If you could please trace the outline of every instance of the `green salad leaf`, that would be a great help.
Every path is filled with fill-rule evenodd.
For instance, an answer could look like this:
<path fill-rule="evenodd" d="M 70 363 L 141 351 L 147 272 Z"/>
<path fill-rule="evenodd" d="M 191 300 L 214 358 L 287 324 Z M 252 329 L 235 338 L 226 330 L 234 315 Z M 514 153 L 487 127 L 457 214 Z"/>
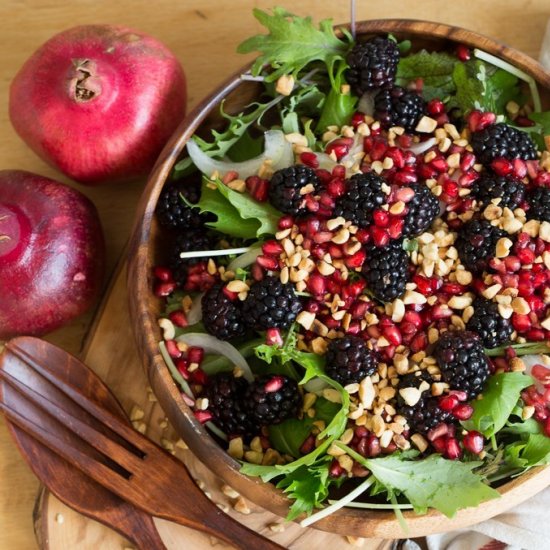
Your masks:
<path fill-rule="evenodd" d="M 208 226 L 227 235 L 247 239 L 251 239 L 267 234 L 274 234 L 277 229 L 277 223 L 282 214 L 268 203 L 261 203 L 253 199 L 249 194 L 236 192 L 225 185 L 218 179 L 210 181 L 205 178 L 203 181 L 200 200 L 196 205 L 201 212 L 213 213 L 217 220 L 207 223 Z M 213 190 L 212 185 L 217 187 Z"/>
<path fill-rule="evenodd" d="M 540 133 L 544 136 L 550 136 L 550 111 L 546 111 L 538 113 L 531 113 L 529 116 L 530 119 L 537 123 L 540 127 Z"/>
<path fill-rule="evenodd" d="M 419 78 L 423 80 L 423 97 L 428 101 L 435 98 L 443 99 L 455 92 L 456 86 L 453 77 L 453 71 L 455 66 L 458 62 L 456 57 L 450 54 L 443 52 L 428 52 L 424 50 L 402 58 L 398 65 L 396 77 L 396 83 L 401 86 L 405 87 L 411 82 Z"/>
<path fill-rule="evenodd" d="M 307 65 L 315 61 L 324 62 L 330 69 L 335 61 L 344 57 L 349 48 L 348 42 L 337 38 L 334 32 L 331 20 L 324 20 L 319 23 L 319 29 L 314 26 L 311 17 L 300 17 L 292 14 L 280 7 L 274 7 L 272 15 L 259 9 L 253 9 L 254 16 L 270 33 L 266 35 L 257 35 L 249 38 L 240 44 L 236 50 L 240 53 L 261 52 L 252 67 L 252 74 L 259 75 L 264 65 L 268 64 L 275 70 L 265 77 L 267 81 L 273 81 L 284 75 L 296 75 Z"/>
<path fill-rule="evenodd" d="M 474 412 L 470 419 L 462 423 L 465 428 L 479 431 L 487 437 L 492 437 L 504 427 L 517 404 L 522 390 L 533 384 L 532 378 L 520 372 L 506 372 L 493 375 L 489 379 L 481 399 L 473 402 Z"/>
<path fill-rule="evenodd" d="M 283 489 L 293 501 L 286 519 L 292 521 L 302 514 L 308 514 L 314 509 L 321 506 L 328 495 L 329 487 L 333 482 L 329 476 L 329 466 L 330 462 L 328 459 L 309 467 L 302 466 L 290 473 L 281 480 L 276 487 Z"/>
<path fill-rule="evenodd" d="M 513 467 L 524 468 L 528 468 L 540 465 L 550 464 L 550 438 L 543 434 L 529 434 L 526 441 L 515 442 L 507 446 L 505 450 L 507 464 Z"/>
<path fill-rule="evenodd" d="M 332 81 L 332 86 L 325 102 L 324 102 L 320 117 L 316 127 L 316 132 L 323 132 L 328 126 L 335 125 L 340 127 L 349 123 L 358 102 L 358 98 L 350 93 L 342 91 L 345 83 L 344 77 L 344 73 L 348 66 L 344 61 L 337 64 L 337 69 Z"/>
<path fill-rule="evenodd" d="M 418 513 L 424 512 L 429 508 L 435 508 L 451 518 L 460 509 L 467 507 L 475 507 L 480 503 L 500 496 L 498 492 L 484 483 L 483 478 L 471 470 L 480 465 L 480 462 L 470 462 L 450 461 L 438 455 L 432 455 L 421 460 L 411 460 L 409 455 L 401 455 L 393 454 L 383 458 L 367 459 L 346 445 L 335 443 L 353 458 L 370 470 L 372 474 L 391 496 L 397 493 L 405 495 Z"/>

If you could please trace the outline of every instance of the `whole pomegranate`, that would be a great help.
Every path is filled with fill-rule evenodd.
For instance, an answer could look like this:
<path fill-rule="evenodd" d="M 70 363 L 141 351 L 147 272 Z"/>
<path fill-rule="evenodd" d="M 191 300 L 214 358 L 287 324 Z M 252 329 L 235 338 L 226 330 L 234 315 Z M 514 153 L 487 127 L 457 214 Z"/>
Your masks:
<path fill-rule="evenodd" d="M 104 271 L 104 239 L 95 206 L 81 193 L 70 187 L 44 177 L 22 171 L 6 170 L 0 172 L 0 341 L 18 335 L 41 335 L 63 325 L 89 308 L 100 290 Z"/>
<path fill-rule="evenodd" d="M 31 56 L 16 75 L 10 87 L 9 111 L 12 124 L 23 140 L 43 159 L 74 180 L 92 185 L 146 175 L 152 167 L 163 146 L 184 116 L 186 103 L 186 79 L 180 63 L 162 43 L 142 33 L 121 26 L 91 25 L 74 27 L 52 37 Z"/>

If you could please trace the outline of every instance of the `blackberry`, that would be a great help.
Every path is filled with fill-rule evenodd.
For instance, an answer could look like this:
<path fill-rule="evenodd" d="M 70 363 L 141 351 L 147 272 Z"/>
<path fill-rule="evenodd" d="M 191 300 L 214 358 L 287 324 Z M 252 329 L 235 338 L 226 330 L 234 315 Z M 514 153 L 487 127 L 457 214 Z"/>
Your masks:
<path fill-rule="evenodd" d="M 467 329 L 478 334 L 485 348 L 494 348 L 509 341 L 513 331 L 513 328 L 509 320 L 503 318 L 500 314 L 496 303 L 478 297 L 473 303 L 474 311 L 466 326 Z"/>
<path fill-rule="evenodd" d="M 404 293 L 406 284 L 409 279 L 408 273 L 409 259 L 407 252 L 402 247 L 402 241 L 391 241 L 387 246 L 378 248 L 373 246 L 367 247 L 367 257 L 362 272 L 367 282 L 367 285 L 374 297 L 383 302 L 388 302 L 400 296 Z"/>
<path fill-rule="evenodd" d="M 407 203 L 408 211 L 404 219 L 402 235 L 406 237 L 414 237 L 419 235 L 429 228 L 434 219 L 437 218 L 440 212 L 440 207 L 438 199 L 425 185 L 419 184 L 413 184 L 408 186 L 415 191 L 413 199 Z"/>
<path fill-rule="evenodd" d="M 343 196 L 337 200 L 334 212 L 334 216 L 340 216 L 356 225 L 363 227 L 368 227 L 372 221 L 372 214 L 376 208 L 382 206 L 386 200 L 386 195 L 382 189 L 382 186 L 387 183 L 384 178 L 372 172 L 367 173 L 354 174 L 346 183 L 346 191 Z"/>
<path fill-rule="evenodd" d="M 292 166 L 276 171 L 272 177 L 269 184 L 269 199 L 272 205 L 282 212 L 296 216 L 307 214 L 308 210 L 305 206 L 305 198 L 301 191 L 306 185 L 313 184 L 314 192 L 318 190 L 320 185 L 320 181 L 313 169 L 303 165 Z"/>
<path fill-rule="evenodd" d="M 434 347 L 434 354 L 440 369 L 443 381 L 449 384 L 452 390 L 465 391 L 470 400 L 482 392 L 485 383 L 489 376 L 489 366 L 480 337 L 475 333 L 468 331 L 447 331 L 439 338 Z"/>
<path fill-rule="evenodd" d="M 302 308 L 300 300 L 294 291 L 292 284 L 282 284 L 278 278 L 272 277 L 267 277 L 262 280 L 253 284 L 245 300 L 242 305 L 245 322 L 252 328 L 258 330 L 265 330 L 269 328 L 288 328 L 295 320 Z"/>
<path fill-rule="evenodd" d="M 157 219 L 162 226 L 174 229 L 197 229 L 203 227 L 204 223 L 213 217 L 208 214 L 201 214 L 198 208 L 194 208 L 189 206 L 182 200 L 181 195 L 188 201 L 193 204 L 198 203 L 201 195 L 201 179 L 194 179 L 186 179 L 170 183 L 164 187 L 161 193 L 157 204 L 156 211 Z"/>
<path fill-rule="evenodd" d="M 400 57 L 399 50 L 395 41 L 381 37 L 376 37 L 366 42 L 357 43 L 348 54 L 347 61 L 350 67 L 346 74 L 346 80 L 354 89 L 359 96 L 367 91 L 380 88 L 392 87 L 395 79 L 396 71 Z"/>
<path fill-rule="evenodd" d="M 537 149 L 533 141 L 527 133 L 512 127 L 504 123 L 500 123 L 489 126 L 482 130 L 472 133 L 471 140 L 471 144 L 478 161 L 485 165 L 490 165 L 492 161 L 498 158 L 531 160 L 537 158 Z"/>
<path fill-rule="evenodd" d="M 202 304 L 203 322 L 206 331 L 221 340 L 229 340 L 236 337 L 245 335 L 247 330 L 244 321 L 239 300 L 233 301 L 224 293 L 224 283 L 217 283 L 208 290 L 201 299 Z"/>
<path fill-rule="evenodd" d="M 485 220 L 473 220 L 464 224 L 459 230 L 455 245 L 458 251 L 461 262 L 467 269 L 475 273 L 480 273 L 486 269 L 490 259 L 494 257 L 496 245 L 499 239 L 508 236 L 506 232 L 490 224 L 490 222 Z"/>
<path fill-rule="evenodd" d="M 495 174 L 487 173 L 476 180 L 472 188 L 472 194 L 484 209 L 491 204 L 493 199 L 501 199 L 497 206 L 502 208 L 506 207 L 513 210 L 519 206 L 524 199 L 525 191 L 525 184 L 520 180 L 512 177 L 504 176 L 499 176 Z"/>
<path fill-rule="evenodd" d="M 425 434 L 431 429 L 442 423 L 449 423 L 454 422 L 454 418 L 451 413 L 443 410 L 439 406 L 439 399 L 431 396 L 429 387 L 422 391 L 419 401 L 413 405 L 407 404 L 399 392 L 400 389 L 409 388 L 415 388 L 420 389 L 421 384 L 426 383 L 430 386 L 434 381 L 431 375 L 425 370 L 420 370 L 405 375 L 400 380 L 397 387 L 397 402 L 396 409 L 397 413 L 405 417 L 412 431 L 418 433 Z"/>
<path fill-rule="evenodd" d="M 302 402 L 302 398 L 296 381 L 283 375 L 264 375 L 248 386 L 246 390 L 244 399 L 247 410 L 251 418 L 260 426 L 265 426 L 278 424 L 289 418 L 296 417 L 301 407 Z"/>
<path fill-rule="evenodd" d="M 259 431 L 257 423 L 253 421 L 245 407 L 245 395 L 248 385 L 244 377 L 236 378 L 230 373 L 221 373 L 209 378 L 205 392 L 205 396 L 208 400 L 208 409 L 212 414 L 214 423 L 223 431 L 228 435 L 243 435 L 247 438 L 252 438 Z"/>
<path fill-rule="evenodd" d="M 190 231 L 177 235 L 171 253 L 169 264 L 173 272 L 174 280 L 183 285 L 187 278 L 188 267 L 208 259 L 207 255 L 204 257 L 185 259 L 180 258 L 180 254 L 184 252 L 194 251 L 211 250 L 215 249 L 217 245 L 216 240 L 211 234 L 203 231 L 196 230 Z"/>
<path fill-rule="evenodd" d="M 395 126 L 401 127 L 410 133 L 414 131 L 420 119 L 424 114 L 426 109 L 426 104 L 422 97 L 414 91 L 409 91 L 397 86 L 391 89 L 381 91 L 374 97 L 374 118 L 379 121 L 384 128 L 389 128 Z"/>
<path fill-rule="evenodd" d="M 367 347 L 366 343 L 362 338 L 355 336 L 345 336 L 347 337 L 332 339 L 329 343 L 326 355 L 326 374 L 343 386 L 354 383 L 358 383 L 375 372 L 377 368 L 378 362 L 375 353 Z"/>
<path fill-rule="evenodd" d="M 536 220 L 550 222 L 550 188 L 536 187 L 527 194 L 527 201 L 530 207 L 527 212 L 527 219 L 534 219 Z"/>

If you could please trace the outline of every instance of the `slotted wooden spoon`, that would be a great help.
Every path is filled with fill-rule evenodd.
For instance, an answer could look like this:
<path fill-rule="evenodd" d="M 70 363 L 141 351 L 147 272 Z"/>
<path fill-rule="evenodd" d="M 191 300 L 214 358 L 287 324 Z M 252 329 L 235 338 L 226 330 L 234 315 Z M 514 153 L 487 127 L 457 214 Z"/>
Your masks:
<path fill-rule="evenodd" d="M 189 475 L 184 465 L 129 426 L 121 407 L 109 390 L 93 372 L 77 359 L 57 347 L 35 338 L 23 337 L 8 342 L 0 358 L 0 407 L 6 414 L 15 441 L 32 470 L 59 499 L 80 512 L 113 527 L 142 549 L 165 549 L 150 515 L 159 516 L 207 533 L 239 548 L 283 548 L 275 543 L 250 530 L 223 513 L 200 490 Z"/>

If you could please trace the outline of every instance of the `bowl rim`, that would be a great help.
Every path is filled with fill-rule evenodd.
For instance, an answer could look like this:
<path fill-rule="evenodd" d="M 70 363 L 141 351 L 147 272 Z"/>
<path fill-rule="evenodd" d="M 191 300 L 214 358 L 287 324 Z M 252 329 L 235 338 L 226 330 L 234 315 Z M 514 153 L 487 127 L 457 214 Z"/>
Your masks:
<path fill-rule="evenodd" d="M 236 486 L 243 495 L 264 508 L 281 516 L 287 515 L 289 500 L 279 489 L 256 478 L 245 476 L 239 472 L 239 463 L 228 455 L 200 423 L 183 400 L 158 349 L 159 327 L 147 299 L 139 300 L 134 297 L 149 297 L 152 286 L 150 258 L 148 247 L 152 220 L 159 194 L 187 142 L 210 112 L 218 106 L 222 99 L 238 88 L 242 82 L 240 75 L 250 69 L 252 63 L 247 63 L 194 108 L 180 124 L 163 149 L 151 173 L 138 205 L 128 252 L 128 297 L 133 330 L 151 386 L 170 420 L 195 455 L 228 484 Z M 393 538 L 421 536 L 431 533 L 448 531 L 474 524 L 494 516 L 527 499 L 550 484 L 550 467 L 536 467 L 498 488 L 502 498 L 484 502 L 476 507 L 459 510 L 452 519 L 431 508 L 425 515 L 417 515 L 412 511 L 403 513 L 410 529 L 407 534 L 403 533 L 393 511 L 386 512 L 348 508 L 342 509 L 313 525 L 314 528 L 344 535 L 355 534 L 359 536 Z M 450 41 L 481 49 L 501 58 L 508 60 L 534 78 L 539 85 L 550 90 L 550 73 L 531 57 L 495 40 L 473 31 L 441 23 L 409 19 L 376 19 L 356 22 L 356 35 L 383 33 L 403 34 Z M 351 29 L 349 24 L 336 25 L 335 29 Z"/>

